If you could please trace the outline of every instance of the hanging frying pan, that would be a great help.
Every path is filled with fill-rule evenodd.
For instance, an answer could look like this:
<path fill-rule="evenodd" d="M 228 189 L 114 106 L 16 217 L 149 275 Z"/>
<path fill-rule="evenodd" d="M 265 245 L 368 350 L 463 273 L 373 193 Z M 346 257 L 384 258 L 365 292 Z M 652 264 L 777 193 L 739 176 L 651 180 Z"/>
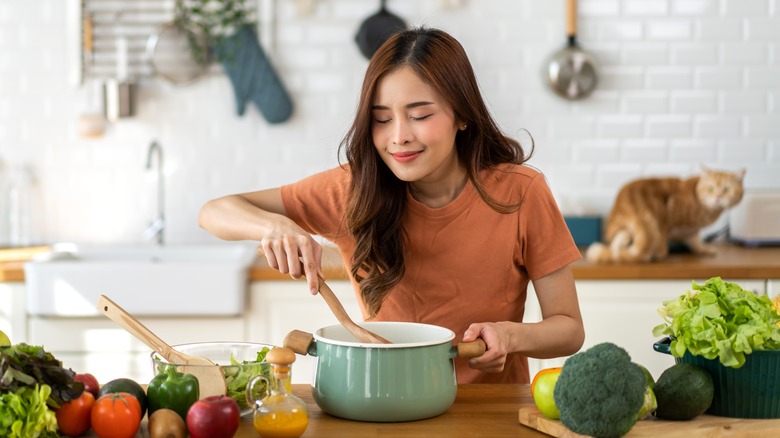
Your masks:
<path fill-rule="evenodd" d="M 568 41 L 565 47 L 552 55 L 546 65 L 545 75 L 549 86 L 559 95 L 565 99 L 574 100 L 584 98 L 593 91 L 598 83 L 597 64 L 595 60 L 590 54 L 579 47 L 576 40 L 576 0 L 566 0 L 566 28 Z"/>
<path fill-rule="evenodd" d="M 385 6 L 386 0 L 381 0 L 379 11 L 365 19 L 361 25 L 354 39 L 365 58 L 370 59 L 378 48 L 393 34 L 399 31 L 406 29 L 407 26 L 403 19 L 387 11 Z"/>

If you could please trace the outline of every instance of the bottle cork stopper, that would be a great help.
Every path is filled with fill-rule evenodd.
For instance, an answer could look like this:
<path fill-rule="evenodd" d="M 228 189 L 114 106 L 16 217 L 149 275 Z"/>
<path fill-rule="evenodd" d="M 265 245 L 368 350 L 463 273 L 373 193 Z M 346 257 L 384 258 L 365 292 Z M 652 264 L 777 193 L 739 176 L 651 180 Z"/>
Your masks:
<path fill-rule="evenodd" d="M 295 354 L 291 349 L 284 347 L 274 347 L 265 357 L 266 362 L 272 365 L 283 366 L 288 366 L 293 363 L 296 359 Z"/>

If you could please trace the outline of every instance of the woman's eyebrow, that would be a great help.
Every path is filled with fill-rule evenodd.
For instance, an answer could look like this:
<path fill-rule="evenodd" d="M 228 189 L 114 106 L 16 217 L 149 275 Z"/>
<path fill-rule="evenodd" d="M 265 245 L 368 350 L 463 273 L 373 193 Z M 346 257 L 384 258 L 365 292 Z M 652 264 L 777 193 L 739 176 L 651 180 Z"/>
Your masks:
<path fill-rule="evenodd" d="M 406 105 L 405 104 L 405 108 L 410 109 L 428 105 L 432 105 L 435 103 L 426 101 L 421 101 L 419 102 L 413 102 Z M 373 110 L 389 110 L 390 108 L 386 106 L 382 105 L 374 105 L 370 108 Z"/>

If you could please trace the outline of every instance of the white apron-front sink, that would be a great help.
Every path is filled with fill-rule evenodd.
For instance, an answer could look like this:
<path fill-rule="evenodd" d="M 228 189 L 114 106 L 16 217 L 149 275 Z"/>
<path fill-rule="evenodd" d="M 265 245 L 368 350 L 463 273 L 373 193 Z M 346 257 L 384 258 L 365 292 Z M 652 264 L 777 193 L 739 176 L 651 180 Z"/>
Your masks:
<path fill-rule="evenodd" d="M 99 295 L 106 295 L 133 315 L 146 316 L 157 315 L 238 315 L 244 312 L 248 283 L 248 271 L 256 258 L 255 247 L 237 243 L 217 244 L 151 246 L 134 245 L 90 246 L 72 246 L 66 250 L 60 249 L 24 264 L 28 314 L 46 316 L 88 316 L 101 314 L 95 308 Z"/>

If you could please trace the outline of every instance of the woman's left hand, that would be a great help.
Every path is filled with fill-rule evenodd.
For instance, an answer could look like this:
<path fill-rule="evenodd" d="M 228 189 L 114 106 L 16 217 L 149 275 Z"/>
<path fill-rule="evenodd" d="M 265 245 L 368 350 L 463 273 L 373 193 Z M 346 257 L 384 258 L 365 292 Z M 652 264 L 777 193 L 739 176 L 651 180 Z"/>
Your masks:
<path fill-rule="evenodd" d="M 487 348 L 485 353 L 481 356 L 469 360 L 469 367 L 486 372 L 492 372 L 497 373 L 503 371 L 507 359 L 509 340 L 509 334 L 504 325 L 497 323 L 475 323 L 470 325 L 464 334 L 462 342 L 470 342 L 480 338 L 485 342 Z"/>

